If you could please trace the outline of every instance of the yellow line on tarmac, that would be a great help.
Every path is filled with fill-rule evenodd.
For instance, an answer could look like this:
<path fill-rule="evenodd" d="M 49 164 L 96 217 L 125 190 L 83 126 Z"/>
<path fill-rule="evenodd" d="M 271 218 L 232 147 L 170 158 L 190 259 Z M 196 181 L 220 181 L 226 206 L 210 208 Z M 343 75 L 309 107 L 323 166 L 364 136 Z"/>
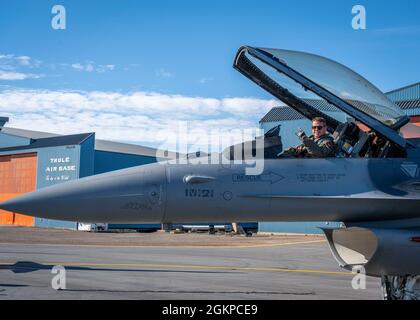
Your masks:
<path fill-rule="evenodd" d="M 11 245 L 34 246 L 39 246 L 62 247 L 82 247 L 115 248 L 182 248 L 195 249 L 193 248 L 202 249 L 206 248 L 215 249 L 226 249 L 247 248 L 268 247 L 285 246 L 303 244 L 317 243 L 326 242 L 326 240 L 313 240 L 309 241 L 301 241 L 280 243 L 268 244 L 245 245 L 231 246 L 187 246 L 178 245 L 180 246 L 168 245 L 169 246 L 160 245 L 100 245 L 78 244 L 49 244 L 21 243 L 15 243 L 1 242 L 0 245 Z"/>
<path fill-rule="evenodd" d="M 214 269 L 223 270 L 246 271 L 265 271 L 278 272 L 301 273 L 312 273 L 316 274 L 337 275 L 353 275 L 349 272 L 331 271 L 322 270 L 304 269 L 289 269 L 281 268 L 259 267 L 249 267 L 227 266 L 218 266 L 196 265 L 189 265 L 167 264 L 135 264 L 127 263 L 129 264 L 111 263 L 47 263 L 50 265 L 62 265 L 66 267 L 78 266 L 91 267 L 144 267 L 167 268 L 173 268 L 196 269 Z"/>
<path fill-rule="evenodd" d="M 318 240 L 302 241 L 290 242 L 271 244 L 263 244 L 251 245 L 235 246 L 223 247 L 226 248 L 247 248 L 262 247 L 266 247 L 285 246 L 291 245 L 302 244 L 317 243 L 326 242 L 326 240 L 324 239 L 322 240 Z"/>

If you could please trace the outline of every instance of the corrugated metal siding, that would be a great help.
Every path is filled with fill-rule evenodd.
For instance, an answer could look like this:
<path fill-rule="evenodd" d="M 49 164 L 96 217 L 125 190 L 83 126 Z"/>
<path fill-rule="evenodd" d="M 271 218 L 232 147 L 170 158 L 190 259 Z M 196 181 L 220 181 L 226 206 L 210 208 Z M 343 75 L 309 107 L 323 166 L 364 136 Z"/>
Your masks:
<path fill-rule="evenodd" d="M 415 108 L 417 109 L 409 109 L 405 110 L 405 112 L 408 116 L 413 117 L 411 116 L 416 116 L 420 115 L 420 108 Z"/>
<path fill-rule="evenodd" d="M 409 100 L 397 101 L 396 103 L 400 108 L 404 110 L 411 109 L 420 109 L 420 99 L 415 99 L 417 100 Z"/>
<path fill-rule="evenodd" d="M 27 192 L 34 191 L 36 186 L 36 171 L 37 157 L 36 153 L 32 153 L 28 154 L 24 154 L 4 156 L 0 156 L 0 201 L 5 201 Z M 34 218 L 29 216 L 0 210 L 0 224 L 9 224 L 25 226 L 34 226 Z"/>
<path fill-rule="evenodd" d="M 386 95 L 393 101 L 409 100 L 413 100 L 420 99 L 420 82 L 418 83 L 389 92 Z"/>

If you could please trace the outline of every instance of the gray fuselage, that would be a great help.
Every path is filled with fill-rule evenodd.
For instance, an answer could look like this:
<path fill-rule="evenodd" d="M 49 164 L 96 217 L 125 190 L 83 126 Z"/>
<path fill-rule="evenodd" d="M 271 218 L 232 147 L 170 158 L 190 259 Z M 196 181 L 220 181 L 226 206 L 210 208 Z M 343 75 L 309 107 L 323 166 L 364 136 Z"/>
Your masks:
<path fill-rule="evenodd" d="M 261 175 L 246 175 L 247 164 L 180 164 L 173 161 L 156 163 L 102 174 L 45 188 L 19 197 L 2 204 L 3 209 L 44 218 L 89 222 L 136 223 L 144 222 L 166 223 L 186 222 L 281 221 L 338 221 L 351 222 L 418 218 L 420 214 L 419 162 L 397 159 L 337 158 L 315 159 L 267 159 L 263 161 L 264 169 Z"/>

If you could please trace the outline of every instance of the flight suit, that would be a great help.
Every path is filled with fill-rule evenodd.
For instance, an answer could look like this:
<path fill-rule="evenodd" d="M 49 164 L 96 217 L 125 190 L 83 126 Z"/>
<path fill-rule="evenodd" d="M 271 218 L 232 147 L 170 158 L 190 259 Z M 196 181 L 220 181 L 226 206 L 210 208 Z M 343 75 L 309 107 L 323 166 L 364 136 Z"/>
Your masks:
<path fill-rule="evenodd" d="M 302 144 L 296 147 L 292 147 L 288 149 L 284 152 L 283 157 L 292 157 L 303 158 L 310 157 L 315 158 L 334 157 L 336 152 L 336 147 L 332 136 L 328 134 L 324 134 L 318 139 L 314 139 L 313 134 L 309 137 L 305 136 L 302 140 Z"/>

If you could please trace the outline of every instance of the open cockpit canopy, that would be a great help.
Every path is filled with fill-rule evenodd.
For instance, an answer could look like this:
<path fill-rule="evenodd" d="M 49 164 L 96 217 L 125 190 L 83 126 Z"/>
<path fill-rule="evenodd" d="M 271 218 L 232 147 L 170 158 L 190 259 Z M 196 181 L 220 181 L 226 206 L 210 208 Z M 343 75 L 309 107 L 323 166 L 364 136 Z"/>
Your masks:
<path fill-rule="evenodd" d="M 336 119 L 330 111 L 342 111 L 388 139 L 403 148 L 407 147 L 407 142 L 397 131 L 410 120 L 397 105 L 390 100 L 375 86 L 358 74 L 343 65 L 329 59 L 317 55 L 301 52 L 277 49 L 256 48 L 245 46 L 240 48 L 235 59 L 234 67 L 246 76 L 270 93 L 309 119 L 319 116 L 326 118 L 331 132 L 340 124 L 340 120 Z"/>

